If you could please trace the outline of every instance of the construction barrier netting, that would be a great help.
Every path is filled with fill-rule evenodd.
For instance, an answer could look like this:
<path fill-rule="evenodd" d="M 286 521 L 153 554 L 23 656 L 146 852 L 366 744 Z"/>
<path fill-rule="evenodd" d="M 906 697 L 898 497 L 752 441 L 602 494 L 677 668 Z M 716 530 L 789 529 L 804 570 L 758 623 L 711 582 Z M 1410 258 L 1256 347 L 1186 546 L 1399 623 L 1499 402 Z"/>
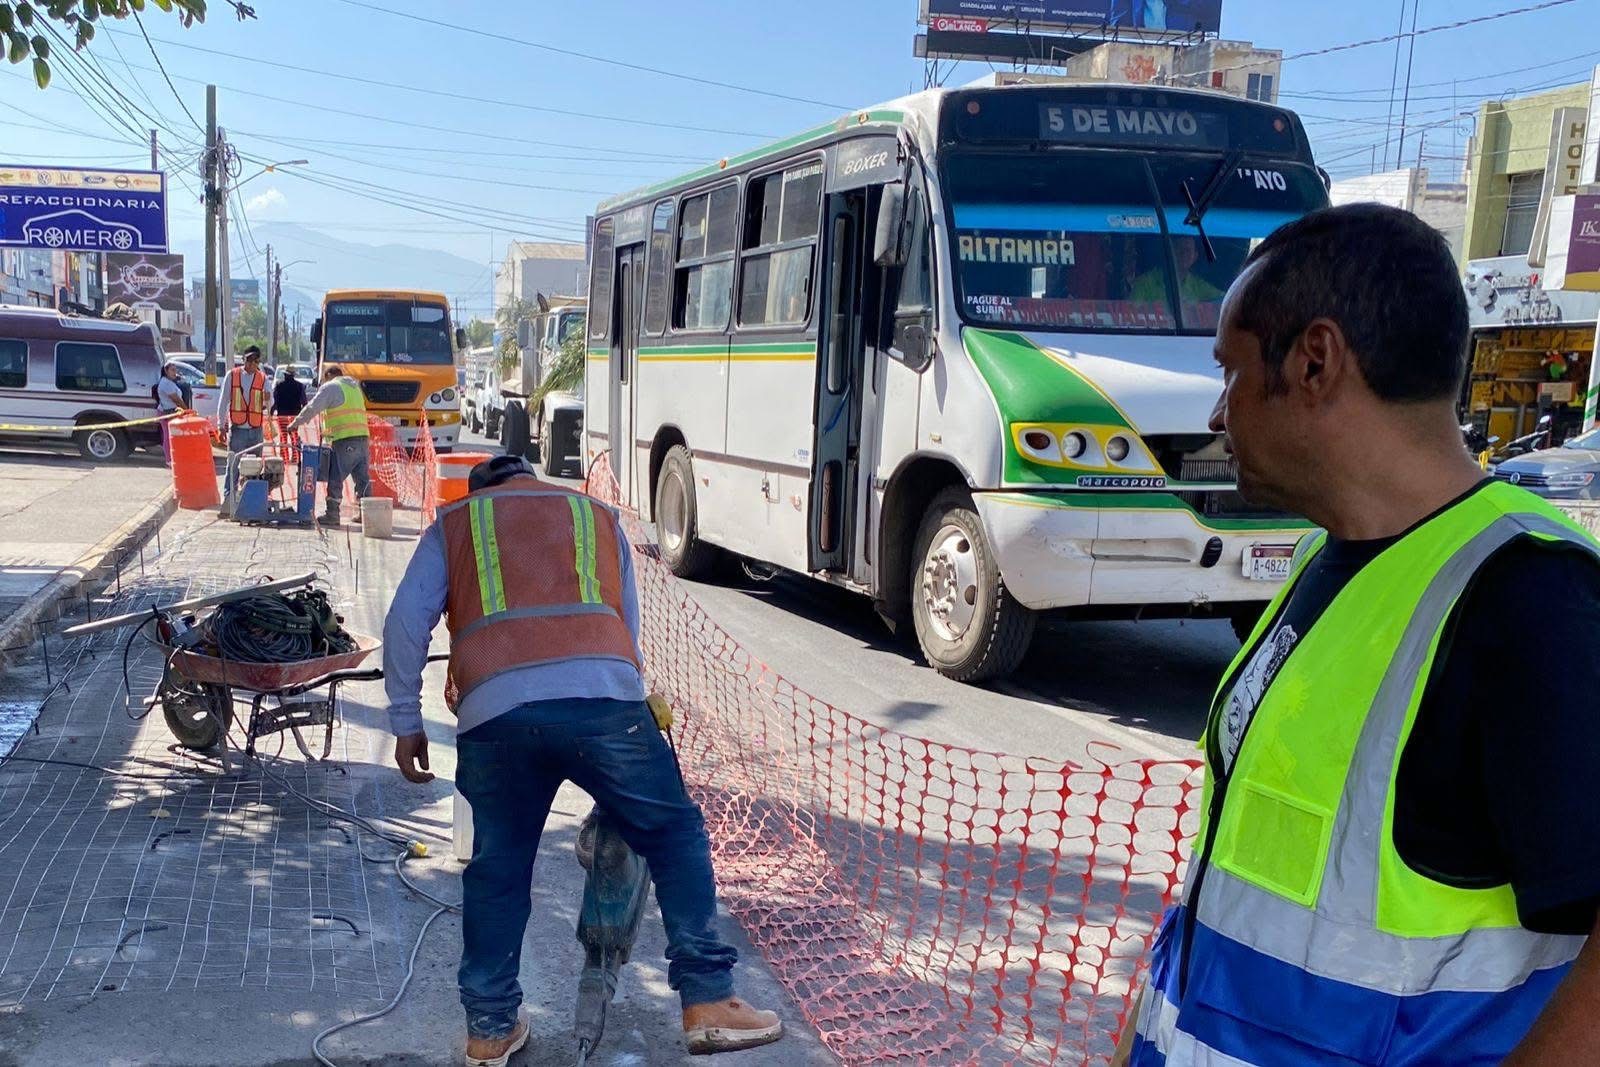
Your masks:
<path fill-rule="evenodd" d="M 1075 764 L 963 749 L 887 730 L 818 699 L 768 668 L 717 625 L 657 558 L 644 525 L 627 515 L 636 558 L 648 683 L 680 712 L 675 738 L 687 784 L 705 812 L 722 896 L 830 1050 L 847 1064 L 1094 1063 L 1110 1058 L 1160 915 L 1179 885 L 1198 815 L 1200 772 L 1197 762 L 1122 760 L 1110 745 Z M 590 494 L 614 505 L 618 494 L 604 455 L 589 473 Z"/>
<path fill-rule="evenodd" d="M 385 419 L 369 415 L 367 421 L 369 434 L 368 471 L 372 484 L 372 495 L 392 499 L 398 507 L 418 510 L 424 527 L 433 521 L 439 503 L 436 453 L 426 416 L 420 416 L 413 447 L 408 447 L 401 441 L 395 425 Z M 280 416 L 269 421 L 264 455 L 281 458 L 286 476 L 277 489 L 278 502 L 287 508 L 295 494 L 303 444 L 322 444 L 319 419 L 291 431 L 287 428 L 292 419 Z"/>

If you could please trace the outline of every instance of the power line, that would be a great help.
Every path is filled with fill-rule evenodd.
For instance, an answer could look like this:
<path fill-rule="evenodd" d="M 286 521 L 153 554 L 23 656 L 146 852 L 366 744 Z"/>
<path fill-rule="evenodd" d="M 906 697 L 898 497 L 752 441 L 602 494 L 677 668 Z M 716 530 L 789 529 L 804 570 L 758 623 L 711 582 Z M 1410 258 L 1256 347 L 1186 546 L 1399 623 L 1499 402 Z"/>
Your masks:
<path fill-rule="evenodd" d="M 219 50 L 183 42 L 156 38 L 161 44 L 276 68 L 361 84 L 467 102 L 479 105 L 489 104 L 533 112 L 666 129 L 740 137 L 769 138 L 769 134 L 655 121 L 608 114 L 585 112 L 484 97 L 344 74 Z"/>
<path fill-rule="evenodd" d="M 241 135 L 266 137 L 293 137 L 295 143 L 309 145 L 332 145 L 350 148 L 369 148 L 408 153 L 422 152 L 446 154 L 453 157 L 470 156 L 529 159 L 591 161 L 598 162 L 697 164 L 704 162 L 704 157 L 698 156 L 640 153 L 608 159 L 596 159 L 592 156 L 564 156 L 547 153 L 525 153 L 464 149 L 453 146 L 383 143 L 354 141 L 342 138 L 310 138 L 299 135 L 267 134 L 254 131 L 238 130 Z M 592 146 L 591 151 L 619 151 Z M 581 148 L 589 146 L 558 146 Z"/>
<path fill-rule="evenodd" d="M 1415 83 L 1415 88 L 1431 88 L 1491 80 L 1513 74 L 1525 73 L 1534 70 L 1546 71 L 1553 67 L 1600 57 L 1600 51 L 1592 51 L 1529 66 L 1498 71 L 1486 74 L 1432 82 Z M 1313 93 L 1301 91 L 1280 91 L 1280 97 L 1323 99 L 1353 102 L 1376 103 L 1378 100 L 1362 100 L 1356 99 L 1360 94 L 1381 93 L 1387 91 L 1380 88 L 1373 89 L 1323 90 Z M 1435 97 L 1413 97 L 1413 99 L 1452 99 L 1456 97 L 1440 95 Z"/>
<path fill-rule="evenodd" d="M 1404 38 L 1408 34 L 1400 33 L 1335 45 L 1284 56 L 1279 59 L 1248 62 L 1195 73 L 1196 75 L 1222 73 L 1256 68 L 1275 63 L 1283 63 L 1393 42 Z M 1577 2 L 1577 0 L 1544 0 L 1544 2 L 1433 26 L 1414 31 L 1414 36 L 1423 36 L 1489 22 L 1517 15 L 1540 12 Z M 357 0 L 339 0 L 345 3 L 353 3 Z"/>
<path fill-rule="evenodd" d="M 168 87 L 184 112 L 198 131 L 205 133 L 205 128 L 195 117 L 175 87 L 152 43 L 150 38 L 143 24 L 137 7 L 131 9 L 134 19 L 150 53 Z"/>
<path fill-rule="evenodd" d="M 549 44 L 426 17 L 358 0 L 338 0 L 345 4 L 425 24 L 565 56 L 693 83 L 842 111 L 850 111 L 850 106 L 707 78 L 554 46 Z"/>

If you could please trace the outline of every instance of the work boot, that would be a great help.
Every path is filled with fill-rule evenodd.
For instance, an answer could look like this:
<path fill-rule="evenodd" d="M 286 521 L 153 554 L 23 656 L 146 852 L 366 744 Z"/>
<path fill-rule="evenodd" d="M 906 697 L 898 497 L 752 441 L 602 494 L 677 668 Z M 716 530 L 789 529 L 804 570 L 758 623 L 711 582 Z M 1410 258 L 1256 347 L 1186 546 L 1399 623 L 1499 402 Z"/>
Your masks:
<path fill-rule="evenodd" d="M 494 1039 L 468 1037 L 464 1062 L 467 1067 L 506 1067 L 511 1057 L 527 1044 L 530 1028 L 525 1009 L 519 1009 L 516 1025 L 511 1034 L 504 1038 Z"/>
<path fill-rule="evenodd" d="M 777 1041 L 782 1035 L 782 1024 L 775 1012 L 758 1010 L 735 997 L 725 1000 L 688 1006 L 683 1010 L 682 1019 L 688 1051 L 693 1054 L 707 1054 L 748 1049 Z"/>
<path fill-rule="evenodd" d="M 319 519 L 320 524 L 327 526 L 337 526 L 341 524 L 340 511 L 336 508 L 329 506 Z"/>

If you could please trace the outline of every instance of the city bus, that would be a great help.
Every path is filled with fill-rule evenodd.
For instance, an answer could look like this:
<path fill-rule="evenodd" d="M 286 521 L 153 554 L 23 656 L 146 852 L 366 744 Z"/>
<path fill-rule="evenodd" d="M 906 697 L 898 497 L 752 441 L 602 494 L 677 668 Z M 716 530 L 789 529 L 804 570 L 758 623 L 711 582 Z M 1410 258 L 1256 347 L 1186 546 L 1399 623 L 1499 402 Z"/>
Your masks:
<path fill-rule="evenodd" d="M 1327 182 L 1292 111 L 1208 91 L 1074 84 L 930 90 L 861 111 L 598 206 L 593 232 L 585 424 L 588 458 L 608 452 L 624 503 L 655 523 L 661 556 L 679 576 L 705 577 L 725 552 L 870 595 L 889 625 L 913 630 L 926 660 L 944 675 L 968 682 L 1005 675 L 1021 662 L 1040 616 L 1224 618 L 1246 634 L 1289 571 L 1293 547 L 1308 526 L 1296 517 L 1254 509 L 1240 497 L 1226 440 L 1207 426 L 1223 382 L 1211 350 L 1222 298 L 1252 247 L 1280 224 L 1328 204 Z"/>
<path fill-rule="evenodd" d="M 454 347 L 466 348 L 463 331 L 453 330 L 448 300 L 443 294 L 418 290 L 390 289 L 345 289 L 326 292 L 321 315 L 312 326 L 311 339 L 319 354 L 319 380 L 322 365 L 336 364 L 361 384 L 369 413 L 395 424 L 400 444 L 411 449 L 418 443 L 422 417 L 425 413 L 436 452 L 452 451 L 458 439 L 461 421 Z"/>

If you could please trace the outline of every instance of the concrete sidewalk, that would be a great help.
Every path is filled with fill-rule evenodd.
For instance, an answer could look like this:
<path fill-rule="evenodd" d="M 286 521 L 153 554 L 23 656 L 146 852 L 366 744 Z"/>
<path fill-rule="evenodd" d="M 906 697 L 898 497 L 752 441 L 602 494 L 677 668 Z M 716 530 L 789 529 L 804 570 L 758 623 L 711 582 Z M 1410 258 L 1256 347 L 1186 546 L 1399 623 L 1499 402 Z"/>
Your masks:
<path fill-rule="evenodd" d="M 333 759 L 321 764 L 301 757 L 292 737 L 265 739 L 262 762 L 224 772 L 215 759 L 177 749 L 159 711 L 134 722 L 161 673 L 161 658 L 139 641 L 130 646 L 131 708 L 121 679 L 125 632 L 62 650 L 71 690 L 52 695 L 15 755 L 34 761 L 0 763 L 0 1064 L 256 1065 L 309 1063 L 311 1037 L 328 1025 L 379 1009 L 395 995 L 423 922 L 434 909 L 402 888 L 389 863 L 390 845 L 325 816 L 283 785 L 429 843 L 430 857 L 407 865 L 411 878 L 445 900 L 460 899 L 460 865 L 449 856 L 454 732 L 441 698 L 442 669 L 430 670 L 426 710 L 436 781 L 422 788 L 405 783 L 392 766 L 379 683 L 346 688 Z M 141 581 L 124 575 L 122 597 L 94 609 L 97 614 L 313 569 L 326 576 L 350 628 L 374 634 L 415 541 L 416 516 L 402 512 L 393 542 L 366 541 L 356 533 L 249 529 L 185 512 L 169 523 Z M 569 785 L 558 798 L 533 876 L 534 913 L 522 951 L 522 980 L 535 1036 L 515 1064 L 575 1063 L 569 1026 L 581 953 L 573 934 L 582 876 L 570 847 L 589 800 Z M 454 980 L 461 939 L 457 916 L 434 922 L 417 958 L 415 979 L 391 1016 L 333 1036 L 324 1051 L 339 1064 L 446 1064 L 459 1062 L 463 1023 Z M 651 907 L 594 1064 L 663 1064 L 685 1062 L 676 998 L 667 988 L 660 917 Z M 834 1063 L 733 922 L 723 926 L 744 957 L 738 980 L 743 997 L 779 1009 L 791 1034 L 776 1046 L 718 1058 L 733 1066 Z M 39 664 L 30 661 L 8 678 L 7 701 L 38 700 L 46 690 Z M 86 763 L 122 772 L 116 776 L 70 764 Z"/>
<path fill-rule="evenodd" d="M 0 655 L 33 641 L 32 623 L 53 617 L 58 599 L 80 595 L 79 584 L 93 578 L 107 558 L 119 560 L 143 537 L 150 524 L 139 530 L 141 517 L 164 518 L 171 508 L 152 514 L 152 507 L 171 486 L 171 473 L 161 464 L 160 456 L 137 455 L 126 464 L 96 465 L 71 455 L 7 450 L 0 454 L 0 622 Z"/>

